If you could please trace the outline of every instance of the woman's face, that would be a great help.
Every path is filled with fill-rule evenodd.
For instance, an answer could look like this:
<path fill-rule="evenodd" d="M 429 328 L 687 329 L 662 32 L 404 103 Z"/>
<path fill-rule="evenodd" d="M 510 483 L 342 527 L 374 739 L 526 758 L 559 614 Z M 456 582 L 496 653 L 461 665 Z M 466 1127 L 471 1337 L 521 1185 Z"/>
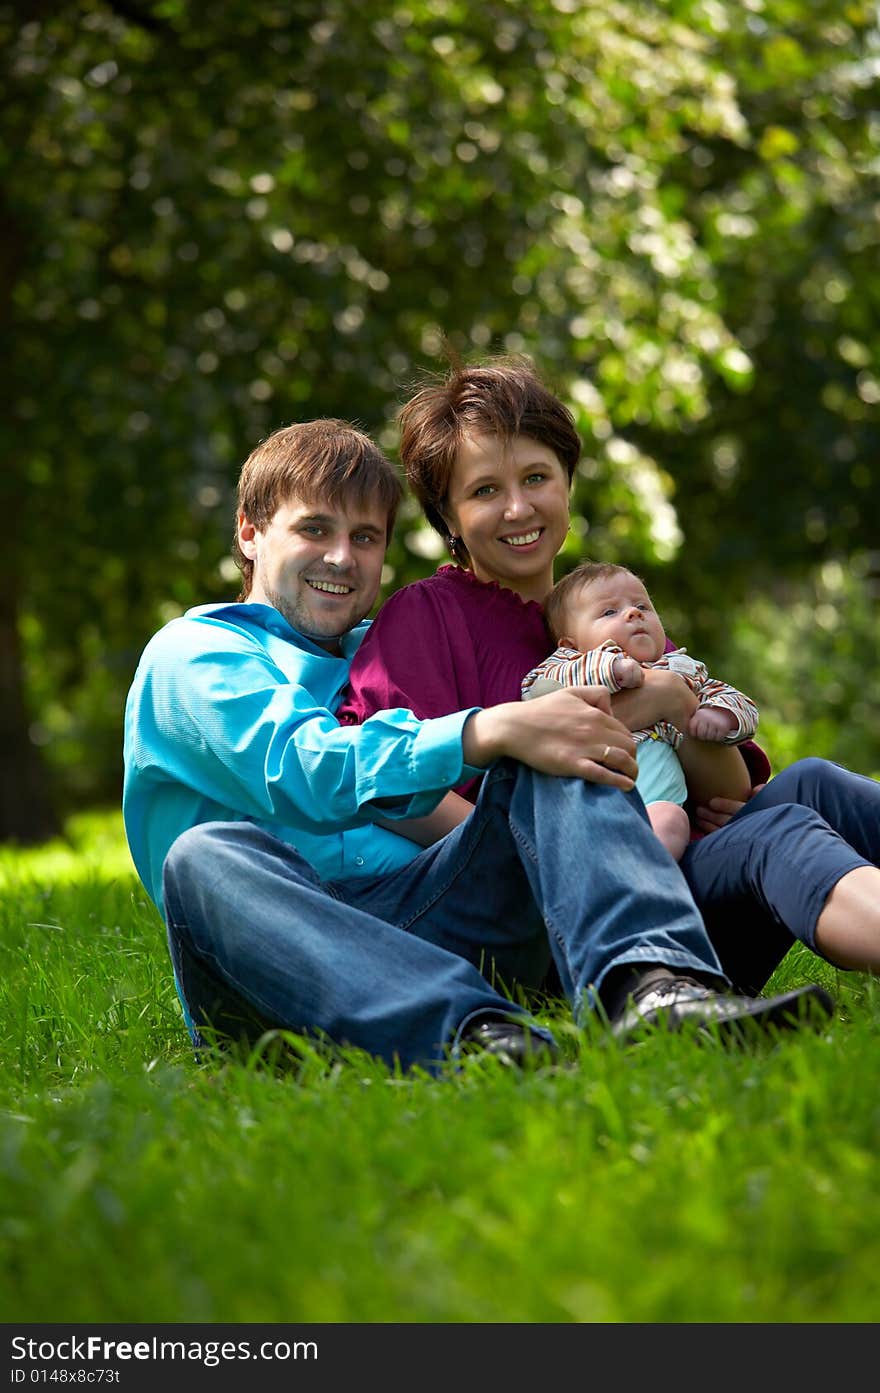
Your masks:
<path fill-rule="evenodd" d="M 470 554 L 471 568 L 479 580 L 496 581 L 527 599 L 544 600 L 553 583 L 553 562 L 565 538 L 569 526 L 568 476 L 555 451 L 527 436 L 517 436 L 507 443 L 494 436 L 473 433 L 464 437 L 458 452 L 444 515 L 452 533 L 460 537 Z"/>

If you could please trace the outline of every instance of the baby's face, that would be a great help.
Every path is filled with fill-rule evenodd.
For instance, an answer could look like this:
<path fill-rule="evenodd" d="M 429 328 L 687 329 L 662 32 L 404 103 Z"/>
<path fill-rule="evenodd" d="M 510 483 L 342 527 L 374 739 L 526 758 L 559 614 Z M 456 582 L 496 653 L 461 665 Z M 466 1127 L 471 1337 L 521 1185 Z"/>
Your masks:
<path fill-rule="evenodd" d="M 565 615 L 565 631 L 559 642 L 583 652 L 597 647 L 609 640 L 618 645 L 624 653 L 642 662 L 653 662 L 663 654 L 666 638 L 662 624 L 641 581 L 628 572 L 620 572 L 591 582 L 574 595 Z"/>

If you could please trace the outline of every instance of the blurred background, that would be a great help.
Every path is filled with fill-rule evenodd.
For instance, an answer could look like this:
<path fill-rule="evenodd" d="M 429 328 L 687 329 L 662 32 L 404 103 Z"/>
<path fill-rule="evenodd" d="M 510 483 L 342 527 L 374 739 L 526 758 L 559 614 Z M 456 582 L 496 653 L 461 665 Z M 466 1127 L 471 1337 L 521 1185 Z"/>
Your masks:
<path fill-rule="evenodd" d="M 558 574 L 586 556 L 631 564 L 655 591 L 670 634 L 762 705 L 761 739 L 777 767 L 809 752 L 880 774 L 880 683 L 876 615 L 880 583 L 880 35 L 877 3 L 816 0 L 325 0 L 120 0 L 0 5 L 4 77 L 0 99 L 0 301 L 4 387 L 0 484 L 7 564 L 0 602 L 0 841 L 42 841 L 76 808 L 119 803 L 124 696 L 148 635 L 191 605 L 236 596 L 238 578 L 229 556 L 236 474 L 253 445 L 281 424 L 327 414 L 357 421 L 395 454 L 394 413 L 421 373 L 442 368 L 445 342 L 466 359 L 494 352 L 526 353 L 575 411 L 584 442 L 572 529 Z M 389 553 L 384 592 L 433 570 L 443 556 L 410 507 Z"/>

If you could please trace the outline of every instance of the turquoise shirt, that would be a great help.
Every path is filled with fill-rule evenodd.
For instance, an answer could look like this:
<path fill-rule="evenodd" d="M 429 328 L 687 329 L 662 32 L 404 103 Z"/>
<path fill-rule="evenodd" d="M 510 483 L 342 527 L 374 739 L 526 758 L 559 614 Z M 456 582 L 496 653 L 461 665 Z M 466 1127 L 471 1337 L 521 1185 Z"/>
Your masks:
<path fill-rule="evenodd" d="M 391 873 L 409 862 L 422 849 L 409 839 L 374 824 L 372 817 L 421 817 L 431 812 L 448 789 L 479 773 L 462 761 L 462 731 L 471 710 L 421 722 L 403 708 L 378 713 L 359 726 L 340 725 L 334 716 L 352 659 L 369 625 L 365 620 L 342 639 L 343 657 L 335 657 L 291 628 L 278 610 L 264 604 L 234 603 L 197 607 L 162 628 L 145 648 L 127 700 L 125 715 L 123 812 L 128 842 L 137 871 L 156 905 L 162 907 L 162 867 L 171 845 L 184 830 L 203 822 L 250 820 L 296 848 L 325 881 Z"/>

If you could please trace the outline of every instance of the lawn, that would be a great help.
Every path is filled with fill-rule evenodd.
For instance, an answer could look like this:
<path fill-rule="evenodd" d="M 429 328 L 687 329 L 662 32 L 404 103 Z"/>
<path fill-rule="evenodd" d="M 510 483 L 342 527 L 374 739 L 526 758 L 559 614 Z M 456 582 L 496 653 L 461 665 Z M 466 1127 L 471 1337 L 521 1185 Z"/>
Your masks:
<path fill-rule="evenodd" d="M 358 1053 L 329 1061 L 302 1043 L 283 1067 L 269 1057 L 195 1063 L 181 1019 L 159 918 L 133 875 L 116 815 L 74 819 L 66 842 L 28 852 L 0 852 L 0 1108 L 0 1305 L 6 1322 L 807 1322 L 874 1322 L 880 1310 L 880 1188 L 877 1183 L 880 1106 L 876 1087 L 880 992 L 872 979 L 833 971 L 794 948 L 774 980 L 780 986 L 818 976 L 837 997 L 836 1018 L 820 1033 L 802 1033 L 731 1052 L 687 1037 L 656 1037 L 624 1050 L 596 1033 L 583 1040 L 555 1018 L 567 1054 L 563 1066 L 522 1076 L 476 1060 L 445 1080 L 398 1075 Z"/>

